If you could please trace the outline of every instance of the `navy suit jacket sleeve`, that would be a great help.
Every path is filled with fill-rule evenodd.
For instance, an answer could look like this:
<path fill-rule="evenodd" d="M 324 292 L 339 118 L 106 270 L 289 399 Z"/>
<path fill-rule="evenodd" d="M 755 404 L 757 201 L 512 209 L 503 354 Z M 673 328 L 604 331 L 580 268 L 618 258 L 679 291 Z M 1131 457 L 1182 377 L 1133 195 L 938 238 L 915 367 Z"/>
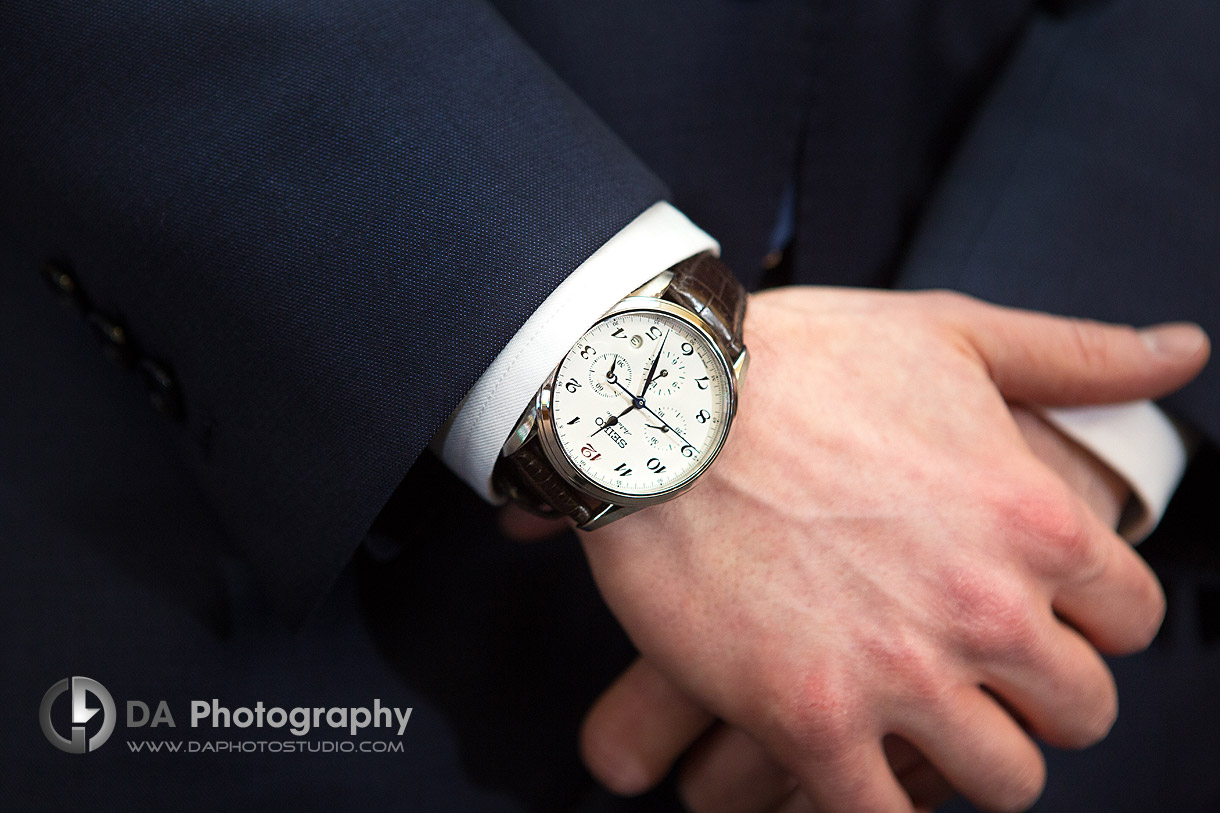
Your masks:
<path fill-rule="evenodd" d="M 519 326 L 564 276 L 638 213 L 666 194 L 659 181 L 550 72 L 487 5 L 477 0 L 379 0 L 182 4 L 44 2 L 6 2 L 0 19 L 0 251 L 9 273 L 34 275 L 46 257 L 68 262 L 95 310 L 121 323 L 144 356 L 169 365 L 184 395 L 185 419 L 174 433 L 240 554 L 252 564 L 280 611 L 299 618 L 330 585 L 384 503 L 444 419 Z"/>
<path fill-rule="evenodd" d="M 1080 8 L 1060 16 L 1043 15 L 1031 26 L 960 152 L 899 280 L 906 287 L 948 287 L 998 302 L 1049 311 L 1137 324 L 1186 319 L 1200 322 L 1215 341 L 1220 340 L 1220 5 L 1210 0 L 1119 1 L 1076 4 Z M 1194 384 L 1167 400 L 1166 406 L 1220 442 L 1220 365 L 1212 363 Z"/>

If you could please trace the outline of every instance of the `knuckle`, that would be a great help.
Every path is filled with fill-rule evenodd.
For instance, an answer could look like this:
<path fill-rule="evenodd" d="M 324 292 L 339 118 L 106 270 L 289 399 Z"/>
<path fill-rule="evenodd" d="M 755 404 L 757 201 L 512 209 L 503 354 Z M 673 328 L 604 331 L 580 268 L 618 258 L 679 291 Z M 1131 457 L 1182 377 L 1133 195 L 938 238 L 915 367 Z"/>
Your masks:
<path fill-rule="evenodd" d="M 1040 639 L 1033 610 L 1025 591 L 1009 578 L 995 575 L 960 576 L 946 582 L 947 609 L 961 645 L 968 654 L 987 660 L 1029 661 L 1037 654 Z"/>
<path fill-rule="evenodd" d="M 1052 568 L 1081 581 L 1089 581 L 1098 576 L 1105 563 L 1103 554 L 1105 549 L 1093 535 L 1085 523 L 1074 511 L 1063 515 L 1053 528 L 1048 526 L 1041 531 L 1046 550 L 1050 555 Z"/>
<path fill-rule="evenodd" d="M 920 298 L 934 307 L 939 308 L 944 308 L 959 307 L 961 303 L 965 298 L 961 293 L 946 289 L 934 289 L 924 291 L 919 293 Z"/>
<path fill-rule="evenodd" d="M 1043 570 L 1071 576 L 1075 580 L 1088 580 L 1096 576 L 1105 563 L 1103 546 L 1095 536 L 1066 487 L 1047 483 L 1015 490 L 1000 509 L 1001 519 L 1008 531 L 1030 542 L 1025 552 L 1034 564 L 1040 564 Z"/>
<path fill-rule="evenodd" d="M 933 289 L 921 292 L 921 296 L 934 305 L 946 308 L 963 308 L 979 301 L 974 298 L 961 292 L 949 289 Z"/>
<path fill-rule="evenodd" d="M 947 678 L 943 663 L 937 660 L 929 649 L 912 639 L 894 638 L 888 640 L 876 639 L 862 644 L 872 668 L 877 672 L 897 680 L 904 698 L 922 708 L 944 708 L 951 705 L 950 692 L 952 685 Z"/>
<path fill-rule="evenodd" d="M 859 720 L 854 701 L 844 682 L 827 674 L 818 674 L 799 681 L 789 692 L 780 695 L 775 714 L 784 739 L 798 752 L 819 762 L 834 762 L 841 759 L 856 735 Z"/>
<path fill-rule="evenodd" d="M 1067 338 L 1075 355 L 1088 367 L 1103 370 L 1110 365 L 1112 357 L 1112 349 L 1111 336 L 1101 324 L 1084 319 L 1069 319 L 1066 324 Z"/>
<path fill-rule="evenodd" d="M 981 305 L 980 301 L 966 294 L 952 290 L 942 289 L 920 291 L 916 294 L 927 312 L 941 316 L 947 316 L 957 318 L 962 318 L 970 315 L 973 309 Z"/>

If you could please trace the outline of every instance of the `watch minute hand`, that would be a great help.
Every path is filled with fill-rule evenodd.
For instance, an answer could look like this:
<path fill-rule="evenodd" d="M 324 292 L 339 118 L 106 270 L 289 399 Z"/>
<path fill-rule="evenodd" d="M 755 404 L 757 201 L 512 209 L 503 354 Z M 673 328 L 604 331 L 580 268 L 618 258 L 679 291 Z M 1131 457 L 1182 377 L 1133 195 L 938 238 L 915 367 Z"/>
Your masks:
<path fill-rule="evenodd" d="M 661 355 L 665 344 L 668 338 L 669 331 L 667 330 L 665 335 L 653 361 L 647 376 L 639 397 L 643 398 L 653 378 Z"/>
<path fill-rule="evenodd" d="M 622 414 L 624 414 L 631 409 L 635 409 L 635 396 L 616 378 L 612 383 L 624 392 L 632 402 L 632 407 L 631 407 Z"/>

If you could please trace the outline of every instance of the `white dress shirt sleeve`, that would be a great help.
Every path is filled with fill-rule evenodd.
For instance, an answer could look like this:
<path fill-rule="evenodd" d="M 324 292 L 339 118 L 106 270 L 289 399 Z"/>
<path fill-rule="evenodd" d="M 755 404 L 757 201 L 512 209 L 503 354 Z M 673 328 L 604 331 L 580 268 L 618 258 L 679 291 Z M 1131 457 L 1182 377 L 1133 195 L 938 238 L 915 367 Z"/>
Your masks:
<path fill-rule="evenodd" d="M 486 500 L 500 502 L 492 487 L 491 476 L 499 451 L 544 380 L 583 333 L 628 293 L 677 262 L 704 251 L 719 252 L 719 244 L 671 205 L 660 201 L 643 212 L 594 253 L 552 293 L 518 331 L 475 384 L 432 444 L 448 467 Z M 1145 401 L 1111 406 L 1042 410 L 1048 421 L 1111 467 L 1129 483 L 1134 495 L 1119 530 L 1129 541 L 1138 542 L 1148 535 L 1159 521 L 1183 473 L 1187 461 L 1186 441 L 1166 416 L 1152 403 Z"/>
<path fill-rule="evenodd" d="M 1190 440 L 1154 403 L 1143 400 L 1129 403 L 1100 406 L 1042 410 L 1043 416 L 1059 430 L 1095 455 L 1127 482 L 1132 492 L 1132 498 L 1120 519 L 1119 534 L 1136 545 L 1155 529 L 1180 481 L 1188 461 Z"/>
<path fill-rule="evenodd" d="M 475 384 L 432 444 L 448 467 L 489 502 L 500 502 L 492 488 L 491 475 L 499 451 L 545 379 L 588 328 L 627 294 L 677 262 L 704 251 L 719 253 L 719 244 L 668 203 L 658 202 L 643 212 L 594 253 L 560 284 L 518 331 Z"/>

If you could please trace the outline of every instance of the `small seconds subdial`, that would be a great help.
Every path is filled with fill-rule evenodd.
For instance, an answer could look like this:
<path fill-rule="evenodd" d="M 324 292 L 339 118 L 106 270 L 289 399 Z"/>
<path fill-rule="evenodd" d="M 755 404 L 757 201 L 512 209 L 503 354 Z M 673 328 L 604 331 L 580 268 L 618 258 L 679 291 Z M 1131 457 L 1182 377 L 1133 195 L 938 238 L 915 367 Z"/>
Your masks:
<path fill-rule="evenodd" d="M 595 357 L 587 376 L 591 390 L 601 396 L 618 400 L 631 400 L 626 392 L 634 392 L 634 375 L 630 363 L 621 355 L 614 353 L 604 353 Z"/>

